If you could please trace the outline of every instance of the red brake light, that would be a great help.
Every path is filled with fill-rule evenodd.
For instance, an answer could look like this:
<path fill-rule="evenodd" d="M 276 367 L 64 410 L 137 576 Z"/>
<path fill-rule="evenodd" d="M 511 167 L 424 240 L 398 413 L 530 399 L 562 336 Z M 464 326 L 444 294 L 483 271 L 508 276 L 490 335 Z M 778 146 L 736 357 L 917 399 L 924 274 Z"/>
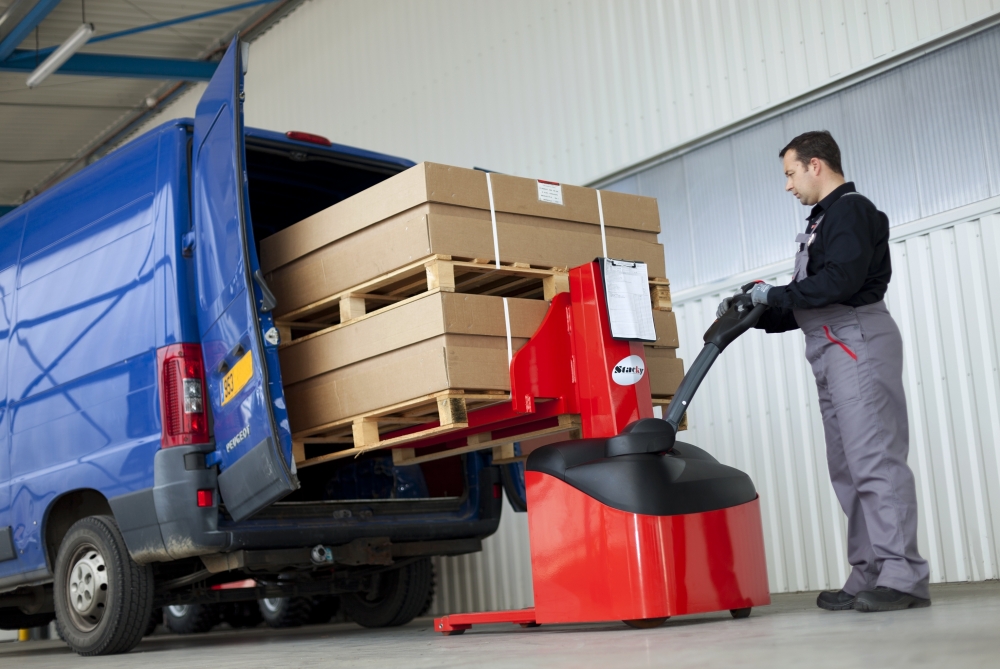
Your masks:
<path fill-rule="evenodd" d="M 328 139 L 320 135 L 298 131 L 288 131 L 284 134 L 290 139 L 298 141 L 316 144 L 324 146 L 331 146 L 332 142 Z"/>
<path fill-rule="evenodd" d="M 197 506 L 201 508 L 212 507 L 214 503 L 214 490 L 210 489 L 201 489 L 197 491 Z"/>
<path fill-rule="evenodd" d="M 163 425 L 161 441 L 161 448 L 209 442 L 207 415 L 204 404 L 205 378 L 201 347 L 196 344 L 172 344 L 159 349 L 157 353 Z"/>

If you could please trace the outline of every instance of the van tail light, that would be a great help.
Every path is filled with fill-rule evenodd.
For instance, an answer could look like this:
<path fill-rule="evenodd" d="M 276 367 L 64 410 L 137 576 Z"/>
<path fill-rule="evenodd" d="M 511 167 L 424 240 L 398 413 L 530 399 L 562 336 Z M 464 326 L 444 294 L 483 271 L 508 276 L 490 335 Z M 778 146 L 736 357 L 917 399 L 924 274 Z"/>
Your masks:
<path fill-rule="evenodd" d="M 163 427 L 160 448 L 209 442 L 207 413 L 205 406 L 205 377 L 201 347 L 197 344 L 173 344 L 158 349 L 157 353 Z"/>
<path fill-rule="evenodd" d="M 325 137 L 315 134 L 299 131 L 288 131 L 284 134 L 290 139 L 302 142 L 310 143 L 328 147 L 332 145 L 331 141 Z"/>

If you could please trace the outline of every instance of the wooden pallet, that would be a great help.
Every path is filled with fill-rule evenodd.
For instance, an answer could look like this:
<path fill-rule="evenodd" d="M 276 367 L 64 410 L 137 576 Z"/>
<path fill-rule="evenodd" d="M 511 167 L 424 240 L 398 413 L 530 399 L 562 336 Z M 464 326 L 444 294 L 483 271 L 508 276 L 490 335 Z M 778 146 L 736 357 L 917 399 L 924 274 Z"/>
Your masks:
<path fill-rule="evenodd" d="M 309 429 L 293 435 L 293 451 L 297 467 L 306 467 L 334 460 L 357 456 L 365 452 L 394 446 L 468 428 L 467 417 L 469 411 L 509 400 L 509 394 L 502 391 L 480 391 L 448 390 L 418 398 Z M 311 458 L 305 459 L 305 447 L 307 443 L 344 447 L 339 450 Z M 401 436 L 383 440 L 380 434 L 422 425 L 426 427 Z"/>
<path fill-rule="evenodd" d="M 482 259 L 458 259 L 445 255 L 431 255 L 346 290 L 282 315 L 276 321 L 283 343 L 335 325 L 347 323 L 386 306 L 401 302 L 435 290 L 472 294 L 550 300 L 558 293 L 568 291 L 568 269 L 560 267 L 538 267 L 522 263 L 502 264 L 499 269 L 493 262 Z"/>
<path fill-rule="evenodd" d="M 672 310 L 672 304 L 669 280 L 665 279 L 654 278 L 649 280 L 650 288 L 650 294 L 653 309 L 657 310 L 668 311 Z"/>

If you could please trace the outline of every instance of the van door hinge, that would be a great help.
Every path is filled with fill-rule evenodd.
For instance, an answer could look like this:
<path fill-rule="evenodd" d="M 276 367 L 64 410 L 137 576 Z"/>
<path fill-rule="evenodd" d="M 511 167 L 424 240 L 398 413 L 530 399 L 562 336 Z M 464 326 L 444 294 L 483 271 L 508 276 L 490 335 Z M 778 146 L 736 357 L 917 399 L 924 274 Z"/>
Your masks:
<path fill-rule="evenodd" d="M 193 253 L 195 245 L 195 235 L 194 231 L 190 231 L 182 236 L 182 257 L 189 258 L 193 257 Z"/>

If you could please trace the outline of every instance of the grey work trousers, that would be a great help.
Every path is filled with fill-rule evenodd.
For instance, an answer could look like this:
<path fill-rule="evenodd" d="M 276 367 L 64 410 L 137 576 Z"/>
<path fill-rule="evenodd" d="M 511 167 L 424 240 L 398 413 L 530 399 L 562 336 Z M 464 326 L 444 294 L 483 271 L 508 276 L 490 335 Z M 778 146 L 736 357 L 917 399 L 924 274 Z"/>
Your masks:
<path fill-rule="evenodd" d="M 902 381 L 903 356 L 901 334 L 883 301 L 857 308 L 840 305 L 808 310 L 794 310 L 794 315 L 805 336 L 806 354 L 816 380 L 827 448 L 827 457 L 832 485 L 848 520 L 848 559 L 853 568 L 842 590 L 852 595 L 883 586 L 928 599 L 929 568 L 917 549 L 917 507 L 914 477 L 908 465 L 908 429 L 906 401 Z"/>

